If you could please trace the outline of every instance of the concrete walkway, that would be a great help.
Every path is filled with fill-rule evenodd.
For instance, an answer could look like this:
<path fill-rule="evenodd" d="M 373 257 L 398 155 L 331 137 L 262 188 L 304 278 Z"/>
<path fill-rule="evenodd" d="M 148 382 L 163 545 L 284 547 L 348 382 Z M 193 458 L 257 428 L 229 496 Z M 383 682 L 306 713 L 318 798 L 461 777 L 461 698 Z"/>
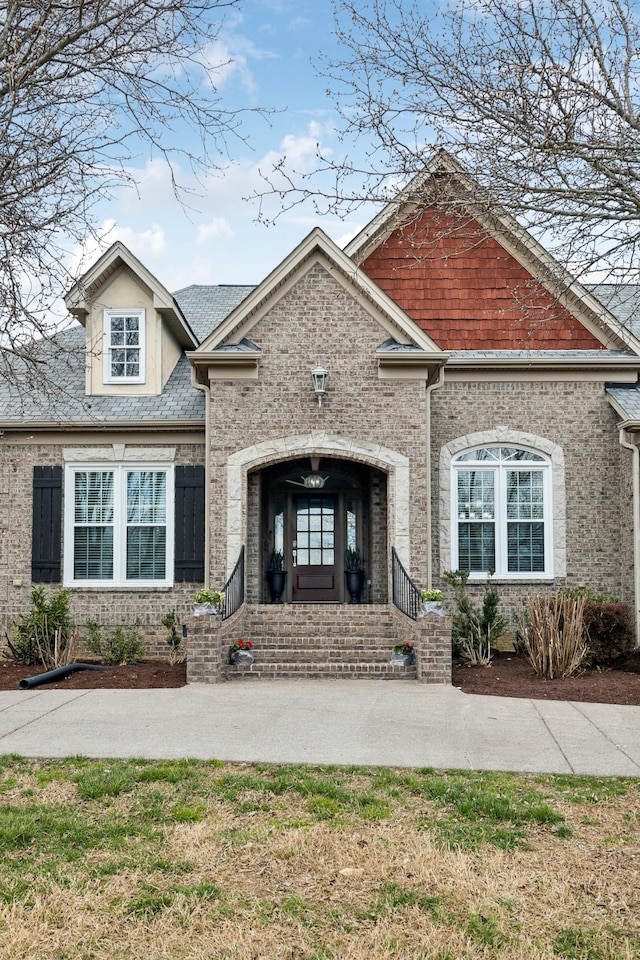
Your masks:
<path fill-rule="evenodd" d="M 0 693 L 0 753 L 15 753 L 30 757 L 56 757 L 80 755 L 96 758 L 194 758 L 282 763 L 348 764 L 640 776 L 640 707 L 513 699 L 467 695 L 457 688 L 396 681 L 288 681 L 284 680 L 187 686 L 179 689 L 70 691 L 41 689 Z"/>

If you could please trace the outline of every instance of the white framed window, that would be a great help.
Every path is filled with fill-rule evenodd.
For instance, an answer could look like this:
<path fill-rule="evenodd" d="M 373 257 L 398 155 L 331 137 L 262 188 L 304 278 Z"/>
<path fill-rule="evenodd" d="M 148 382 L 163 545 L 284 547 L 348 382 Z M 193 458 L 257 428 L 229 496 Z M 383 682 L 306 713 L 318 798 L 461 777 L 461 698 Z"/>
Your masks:
<path fill-rule="evenodd" d="M 452 521 L 451 554 L 454 569 L 469 570 L 471 579 L 493 573 L 499 578 L 528 580 L 553 577 L 552 470 L 550 459 L 541 453 L 517 446 L 499 444 L 464 451 L 453 458 L 451 464 L 451 513 Z"/>
<path fill-rule="evenodd" d="M 174 476 L 173 466 L 136 464 L 69 464 L 66 469 L 65 488 L 65 586 L 170 586 L 173 582 Z"/>
<path fill-rule="evenodd" d="M 104 333 L 103 378 L 105 383 L 145 383 L 145 309 L 133 309 L 131 310 L 104 310 Z"/>

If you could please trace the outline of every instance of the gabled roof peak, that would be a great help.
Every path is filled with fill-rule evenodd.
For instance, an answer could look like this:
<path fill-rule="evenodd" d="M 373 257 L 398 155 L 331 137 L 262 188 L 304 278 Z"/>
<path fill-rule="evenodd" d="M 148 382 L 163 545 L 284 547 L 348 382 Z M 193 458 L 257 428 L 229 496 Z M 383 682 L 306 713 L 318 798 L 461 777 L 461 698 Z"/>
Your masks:
<path fill-rule="evenodd" d="M 369 278 L 321 228 L 316 226 L 264 281 L 243 300 L 201 345 L 199 352 L 208 354 L 223 342 L 245 337 L 270 303 L 315 259 L 332 271 L 352 290 L 354 296 L 367 302 L 399 338 L 418 345 L 421 350 L 440 355 L 441 351 L 431 338 L 411 321 L 403 310 Z"/>
<path fill-rule="evenodd" d="M 84 324 L 86 316 L 91 309 L 95 297 L 99 289 L 124 266 L 128 268 L 151 292 L 154 306 L 162 315 L 183 347 L 191 349 L 197 345 L 198 339 L 188 323 L 174 297 L 167 289 L 119 239 L 113 243 L 98 259 L 74 284 L 64 298 L 68 311 Z"/>
<path fill-rule="evenodd" d="M 345 246 L 345 253 L 360 265 L 396 231 L 408 224 L 417 222 L 427 208 L 439 208 L 455 217 L 463 214 L 467 223 L 473 221 L 487 237 L 495 241 L 535 280 L 606 348 L 628 350 L 636 356 L 640 355 L 640 339 L 621 325 L 611 312 L 578 281 L 512 216 L 505 211 L 450 153 L 439 148 L 425 165 L 425 169 L 412 178 L 384 208 Z M 446 181 L 439 182 L 438 174 L 446 174 Z M 415 258 L 420 260 L 420 250 L 415 248 Z M 449 222 L 444 229 L 452 230 Z"/>

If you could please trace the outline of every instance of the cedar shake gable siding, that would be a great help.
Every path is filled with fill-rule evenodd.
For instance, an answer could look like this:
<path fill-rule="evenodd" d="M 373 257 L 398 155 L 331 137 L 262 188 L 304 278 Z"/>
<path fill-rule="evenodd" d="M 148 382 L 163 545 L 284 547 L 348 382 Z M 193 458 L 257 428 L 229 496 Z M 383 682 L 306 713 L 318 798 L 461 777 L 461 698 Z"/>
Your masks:
<path fill-rule="evenodd" d="M 418 218 L 392 232 L 361 264 L 361 269 L 405 311 L 444 350 L 498 350 L 509 349 L 584 350 L 603 349 L 603 344 L 574 317 L 494 238 L 469 217 L 463 221 L 451 214 L 429 208 Z"/>

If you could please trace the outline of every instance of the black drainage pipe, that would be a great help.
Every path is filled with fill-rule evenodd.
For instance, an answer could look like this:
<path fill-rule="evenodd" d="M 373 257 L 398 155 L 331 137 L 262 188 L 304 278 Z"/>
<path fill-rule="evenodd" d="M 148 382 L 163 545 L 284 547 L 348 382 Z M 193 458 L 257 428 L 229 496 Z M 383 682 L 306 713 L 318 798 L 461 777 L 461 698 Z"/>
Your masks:
<path fill-rule="evenodd" d="M 19 689 L 31 689 L 40 685 L 64 679 L 72 673 L 82 670 L 101 670 L 109 668 L 93 664 L 79 663 L 75 663 L 70 665 L 52 670 L 30 678 L 22 679 L 19 683 Z"/>

